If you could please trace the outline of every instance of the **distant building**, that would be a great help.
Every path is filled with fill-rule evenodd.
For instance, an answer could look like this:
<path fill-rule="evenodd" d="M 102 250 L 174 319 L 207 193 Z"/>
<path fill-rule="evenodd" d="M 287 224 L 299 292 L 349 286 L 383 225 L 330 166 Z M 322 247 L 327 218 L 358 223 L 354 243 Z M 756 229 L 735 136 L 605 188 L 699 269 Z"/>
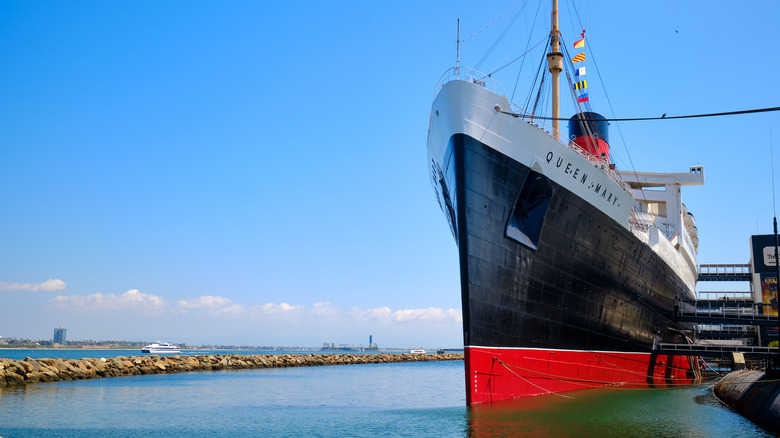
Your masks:
<path fill-rule="evenodd" d="M 55 328 L 54 331 L 53 339 L 53 343 L 61 344 L 65 344 L 66 340 L 66 329 L 61 326 L 59 328 Z"/>

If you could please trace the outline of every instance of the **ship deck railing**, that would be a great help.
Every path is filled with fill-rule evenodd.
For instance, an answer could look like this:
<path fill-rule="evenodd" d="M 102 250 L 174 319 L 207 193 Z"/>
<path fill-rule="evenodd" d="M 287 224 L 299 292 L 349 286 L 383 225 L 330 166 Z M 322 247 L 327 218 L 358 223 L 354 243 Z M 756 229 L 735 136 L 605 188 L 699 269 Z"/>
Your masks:
<path fill-rule="evenodd" d="M 569 142 L 567 146 L 582 156 L 591 164 L 598 168 L 615 182 L 623 188 L 628 193 L 632 195 L 633 191 L 628 183 L 627 183 L 621 178 L 614 165 L 607 162 L 604 158 L 591 154 L 579 145 L 573 142 Z"/>
<path fill-rule="evenodd" d="M 708 344 L 681 344 L 659 343 L 652 352 L 657 354 L 672 355 L 705 356 L 709 355 L 718 356 L 734 353 L 742 353 L 748 355 L 774 355 L 778 354 L 778 347 L 770 347 L 746 345 L 730 345 Z"/>
<path fill-rule="evenodd" d="M 481 86 L 501 96 L 505 96 L 503 85 L 499 82 L 486 74 L 470 68 L 457 66 L 449 68 L 441 77 L 438 82 L 434 94 L 434 99 L 445 84 L 458 80 L 464 80 Z"/>
<path fill-rule="evenodd" d="M 658 216 L 649 214 L 647 212 L 632 208 L 629 218 L 629 225 L 631 230 L 646 234 L 652 229 L 658 229 L 663 236 L 668 240 L 671 240 L 672 229 L 671 225 L 663 223 L 655 223 Z M 653 217 L 648 219 L 648 215 Z M 646 238 L 645 243 L 649 242 Z"/>

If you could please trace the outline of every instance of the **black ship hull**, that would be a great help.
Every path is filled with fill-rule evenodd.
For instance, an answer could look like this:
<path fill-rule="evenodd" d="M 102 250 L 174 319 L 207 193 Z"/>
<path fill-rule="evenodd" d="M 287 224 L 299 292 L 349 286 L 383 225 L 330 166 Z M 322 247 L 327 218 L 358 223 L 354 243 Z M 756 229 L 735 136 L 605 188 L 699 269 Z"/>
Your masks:
<path fill-rule="evenodd" d="M 653 345 L 658 342 L 687 342 L 683 332 L 691 328 L 675 321 L 675 308 L 692 296 L 689 288 L 661 257 L 625 227 L 582 198 L 546 176 L 467 135 L 452 135 L 440 167 L 439 188 L 459 251 L 468 404 L 620 383 L 641 382 L 687 383 L 694 377 L 696 364 L 687 358 L 652 355 Z"/>

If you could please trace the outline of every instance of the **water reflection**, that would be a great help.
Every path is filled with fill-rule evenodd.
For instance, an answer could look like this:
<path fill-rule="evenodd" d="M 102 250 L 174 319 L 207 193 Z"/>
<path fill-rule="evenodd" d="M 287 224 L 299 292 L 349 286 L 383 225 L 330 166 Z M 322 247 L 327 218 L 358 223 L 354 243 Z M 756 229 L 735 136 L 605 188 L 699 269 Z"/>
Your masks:
<path fill-rule="evenodd" d="M 443 362 L 227 371 L 122 377 L 0 388 L 0 437 L 69 437 L 84 438 L 111 436 L 219 437 L 224 436 L 317 436 L 328 438 L 347 436 L 471 437 L 548 436 L 603 436 L 758 437 L 771 435 L 724 407 L 714 398 L 708 385 L 670 389 L 602 388 L 567 393 L 565 397 L 550 395 L 465 407 L 463 364 Z"/>
<path fill-rule="evenodd" d="M 666 389 L 606 388 L 581 391 L 566 394 L 569 398 L 553 395 L 527 398 L 473 406 L 469 412 L 469 436 L 477 438 L 539 436 L 565 436 L 700 437 L 768 437 L 773 436 L 720 404 L 712 393 L 709 385 L 694 387 Z"/>

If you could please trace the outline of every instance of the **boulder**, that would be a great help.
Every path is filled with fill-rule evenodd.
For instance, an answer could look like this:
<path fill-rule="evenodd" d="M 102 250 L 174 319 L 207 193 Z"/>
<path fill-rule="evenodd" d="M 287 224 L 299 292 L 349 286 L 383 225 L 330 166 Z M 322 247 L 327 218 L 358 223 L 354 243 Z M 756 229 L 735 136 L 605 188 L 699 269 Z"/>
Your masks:
<path fill-rule="evenodd" d="M 26 378 L 22 375 L 18 374 L 15 372 L 6 372 L 5 375 L 5 380 L 7 384 L 8 385 L 12 385 L 23 384 L 25 379 Z"/>
<path fill-rule="evenodd" d="M 36 367 L 34 367 L 32 363 L 26 360 L 22 360 L 24 361 L 19 361 L 17 362 L 18 366 L 22 367 L 26 373 L 30 373 L 34 371 L 36 371 Z M 37 366 L 37 368 L 40 368 L 40 364 L 39 366 L 36 361 L 35 363 Z"/>
<path fill-rule="evenodd" d="M 35 371 L 28 374 L 27 378 L 25 383 L 46 382 L 58 381 L 61 380 L 58 375 L 50 372 L 39 371 Z"/>

